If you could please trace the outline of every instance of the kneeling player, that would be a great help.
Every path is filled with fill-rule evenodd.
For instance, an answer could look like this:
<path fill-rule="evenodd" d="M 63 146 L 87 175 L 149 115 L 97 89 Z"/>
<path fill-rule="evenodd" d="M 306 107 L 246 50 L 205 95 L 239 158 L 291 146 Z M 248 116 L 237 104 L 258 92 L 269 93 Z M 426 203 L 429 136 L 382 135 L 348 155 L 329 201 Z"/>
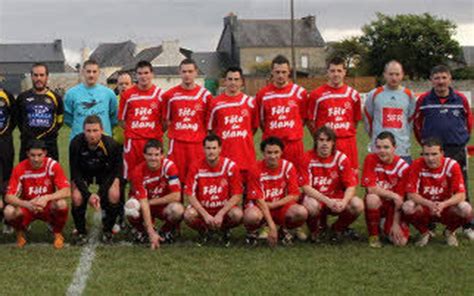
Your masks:
<path fill-rule="evenodd" d="M 142 237 L 145 231 L 147 232 L 151 245 L 152 250 L 159 246 L 159 242 L 160 238 L 157 234 L 154 228 L 154 219 L 158 218 L 165 221 L 160 231 L 161 238 L 170 243 L 174 242 L 174 236 L 173 232 L 177 225 L 182 219 L 184 211 L 180 195 L 181 189 L 176 165 L 170 160 L 164 158 L 162 142 L 152 139 L 145 144 L 144 151 L 144 156 L 145 160 L 133 170 L 130 177 L 132 188 L 130 198 L 125 206 L 125 212 L 129 221 Z"/>
<path fill-rule="evenodd" d="M 342 238 L 342 234 L 357 218 L 362 212 L 364 208 L 363 201 L 355 195 L 357 183 L 357 177 L 351 167 L 350 162 L 346 155 L 335 149 L 336 140 L 336 136 L 333 130 L 325 126 L 321 126 L 315 133 L 314 137 L 315 141 L 314 150 L 310 151 L 306 154 L 306 164 L 301 172 L 303 189 L 306 196 L 302 204 L 307 208 L 309 213 L 308 226 L 311 232 L 311 236 L 312 240 L 316 240 L 319 232 L 319 221 L 324 220 L 328 214 L 339 216 L 338 220 L 331 226 L 331 240 L 334 242 L 340 242 Z"/>
<path fill-rule="evenodd" d="M 27 152 L 27 158 L 16 166 L 13 171 L 6 196 L 6 201 L 8 204 L 5 208 L 4 213 L 6 221 L 14 227 L 17 233 L 17 246 L 22 248 L 26 243 L 25 231 L 31 222 L 37 219 L 47 222 L 52 228 L 54 236 L 54 248 L 61 249 L 64 245 L 64 239 L 62 235 L 62 231 L 67 220 L 68 212 L 68 207 L 65 199 L 71 195 L 70 186 L 68 181 L 60 165 L 54 160 L 46 156 L 46 147 L 45 143 L 39 140 L 33 140 L 29 145 Z"/>
<path fill-rule="evenodd" d="M 203 140 L 205 158 L 195 162 L 188 173 L 187 180 L 184 193 L 190 204 L 186 210 L 184 216 L 184 220 L 188 226 L 198 231 L 201 235 L 201 243 L 206 243 L 209 239 L 213 231 L 221 231 L 223 241 L 226 247 L 230 245 L 230 229 L 239 225 L 241 222 L 243 214 L 241 209 L 237 206 L 242 198 L 242 185 L 239 170 L 235 163 L 228 158 L 220 157 L 221 147 L 221 139 L 214 134 L 210 134 Z"/>
<path fill-rule="evenodd" d="M 465 187 L 460 166 L 455 160 L 445 157 L 443 151 L 441 142 L 437 139 L 431 138 L 423 141 L 422 146 L 423 157 L 414 161 L 410 168 L 406 190 L 409 201 L 405 202 L 402 207 L 407 222 L 411 223 L 420 233 L 422 237 L 415 243 L 419 246 L 425 246 L 429 241 L 431 236 L 428 225 L 434 222 L 440 222 L 446 226 L 445 234 L 448 246 L 458 246 L 458 242 L 455 234 L 456 229 L 469 222 L 472 216 L 472 208 L 469 203 L 465 201 L 466 198 Z"/>
<path fill-rule="evenodd" d="M 119 144 L 115 142 L 112 138 L 103 134 L 103 128 L 101 120 L 97 115 L 89 115 L 84 121 L 83 127 L 84 131 L 73 138 L 70 144 L 69 151 L 70 165 L 72 185 L 72 213 L 76 230 L 74 239 L 76 244 L 81 245 L 87 243 L 86 234 L 86 213 L 88 200 L 97 210 L 100 206 L 102 210 L 103 235 L 102 240 L 107 243 L 111 242 L 112 238 L 112 229 L 115 223 L 117 217 L 120 212 L 120 181 L 122 169 L 122 150 Z M 91 193 L 88 186 L 95 182 L 99 187 L 98 193 Z"/>
<path fill-rule="evenodd" d="M 385 222 L 383 226 L 383 233 L 394 245 L 401 246 L 406 245 L 409 235 L 409 229 L 406 223 L 401 220 L 401 207 L 403 203 L 405 194 L 406 179 L 409 165 L 399 156 L 395 154 L 396 144 L 394 135 L 391 132 L 383 131 L 376 137 L 375 144 L 376 153 L 367 155 L 365 160 L 362 178 L 362 185 L 367 189 L 367 194 L 365 198 L 366 216 L 366 220 L 369 236 L 369 246 L 380 249 L 381 245 L 379 237 L 379 228 L 381 217 L 385 217 Z"/>
<path fill-rule="evenodd" d="M 276 237 L 275 223 L 280 226 L 280 236 L 283 244 L 291 244 L 293 239 L 292 234 L 287 230 L 302 226 L 306 220 L 308 215 L 307 211 L 305 207 L 297 203 L 300 193 L 298 185 L 297 172 L 293 164 L 286 160 L 281 159 L 284 148 L 284 144 L 279 138 L 273 137 L 269 137 L 262 142 L 260 147 L 265 159 L 257 164 L 257 172 L 251 178 L 251 187 L 247 196 L 248 201 L 245 206 L 244 220 L 244 224 L 248 232 L 246 241 L 250 244 L 255 244 L 257 237 L 256 230 L 261 226 L 265 216 L 265 221 L 268 225 L 270 230 L 268 237 L 269 242 L 273 243 Z M 270 215 L 267 214 L 269 209 Z"/>

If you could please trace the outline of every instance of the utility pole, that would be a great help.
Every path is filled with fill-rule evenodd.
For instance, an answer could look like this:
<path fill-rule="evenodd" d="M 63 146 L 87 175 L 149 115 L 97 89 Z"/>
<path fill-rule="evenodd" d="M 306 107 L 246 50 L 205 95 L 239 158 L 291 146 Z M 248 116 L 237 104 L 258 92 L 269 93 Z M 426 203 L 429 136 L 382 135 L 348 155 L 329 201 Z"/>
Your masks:
<path fill-rule="evenodd" d="M 290 0 L 291 20 L 291 56 L 292 64 L 293 82 L 296 83 L 297 77 L 295 49 L 295 41 L 294 14 L 294 0 Z"/>

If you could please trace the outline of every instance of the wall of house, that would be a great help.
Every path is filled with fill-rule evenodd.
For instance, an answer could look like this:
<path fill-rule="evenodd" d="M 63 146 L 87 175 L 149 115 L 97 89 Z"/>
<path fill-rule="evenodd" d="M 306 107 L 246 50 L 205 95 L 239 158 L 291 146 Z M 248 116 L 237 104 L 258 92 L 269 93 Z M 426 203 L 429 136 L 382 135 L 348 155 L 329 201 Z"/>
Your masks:
<path fill-rule="evenodd" d="M 11 74 L 24 74 L 29 73 L 34 62 L 21 63 L 15 62 L 10 63 L 6 62 L 7 63 L 0 63 L 0 73 Z M 45 62 L 48 66 L 50 72 L 63 72 L 65 71 L 65 67 L 64 62 Z"/>
<path fill-rule="evenodd" d="M 282 47 L 280 48 L 246 48 L 240 49 L 240 64 L 245 75 L 254 73 L 254 67 L 258 64 L 257 60 L 257 56 L 261 57 L 260 63 L 270 62 L 276 55 L 281 54 L 285 55 L 287 58 L 291 60 L 291 48 Z M 324 48 L 313 48 L 310 47 L 306 48 L 295 48 L 297 69 L 309 71 L 312 73 L 319 73 L 325 66 L 326 53 Z M 301 66 L 302 56 L 308 56 L 308 68 L 304 70 Z"/>

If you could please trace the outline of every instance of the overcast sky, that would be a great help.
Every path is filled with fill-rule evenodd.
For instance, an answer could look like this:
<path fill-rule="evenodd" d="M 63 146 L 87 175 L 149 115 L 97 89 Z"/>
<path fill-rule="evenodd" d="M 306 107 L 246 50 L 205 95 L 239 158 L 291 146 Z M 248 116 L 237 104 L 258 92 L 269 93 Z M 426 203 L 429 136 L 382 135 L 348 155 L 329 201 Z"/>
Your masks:
<path fill-rule="evenodd" d="M 68 61 L 71 65 L 79 60 L 79 50 L 85 46 L 93 49 L 101 42 L 116 42 L 131 39 L 135 42 L 159 46 L 162 40 L 179 39 L 181 45 L 195 51 L 211 51 L 215 49 L 223 27 L 223 17 L 232 11 L 240 18 L 250 19 L 289 18 L 290 0 L 159 0 L 0 0 L 0 42 L 50 42 L 55 39 L 62 39 Z M 381 0 L 295 0 L 295 17 L 302 17 L 310 14 L 316 16 L 316 23 L 325 41 L 334 41 L 360 33 L 360 28 L 374 19 L 377 11 L 387 14 L 416 13 L 428 12 L 437 16 L 451 20 L 459 26 L 456 38 L 462 45 L 474 45 L 474 0 L 400 0 L 396 1 Z"/>

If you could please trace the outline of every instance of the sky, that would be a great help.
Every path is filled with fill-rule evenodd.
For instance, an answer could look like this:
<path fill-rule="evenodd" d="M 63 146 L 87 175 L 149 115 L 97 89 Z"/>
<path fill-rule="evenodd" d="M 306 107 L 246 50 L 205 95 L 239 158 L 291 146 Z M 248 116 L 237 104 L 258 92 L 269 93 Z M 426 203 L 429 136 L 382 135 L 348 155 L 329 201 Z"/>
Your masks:
<path fill-rule="evenodd" d="M 93 50 L 100 42 L 118 42 L 130 39 L 137 43 L 153 46 L 160 45 L 162 40 L 179 40 L 181 46 L 196 51 L 212 51 L 216 48 L 223 26 L 223 17 L 232 12 L 242 19 L 281 19 L 290 17 L 290 0 L 145 0 L 0 0 L 0 42 L 8 43 L 17 42 L 51 42 L 55 39 L 62 39 L 67 61 L 71 66 L 80 61 L 80 51 L 84 46 Z M 336 41 L 359 34 L 362 26 L 376 19 L 376 12 L 392 15 L 409 13 L 413 14 L 430 13 L 438 17 L 453 21 L 458 26 L 455 38 L 463 45 L 474 45 L 474 0 L 352 0 L 294 0 L 296 19 L 310 14 L 316 16 L 316 23 L 325 41 Z"/>

